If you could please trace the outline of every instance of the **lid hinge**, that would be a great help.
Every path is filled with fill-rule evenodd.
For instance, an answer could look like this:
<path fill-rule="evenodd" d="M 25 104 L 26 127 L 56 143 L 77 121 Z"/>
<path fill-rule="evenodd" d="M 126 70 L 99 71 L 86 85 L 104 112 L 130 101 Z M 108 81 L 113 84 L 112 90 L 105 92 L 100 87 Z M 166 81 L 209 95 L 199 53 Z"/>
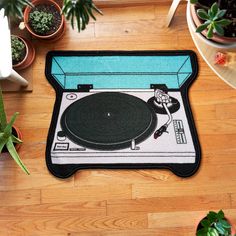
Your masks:
<path fill-rule="evenodd" d="M 92 88 L 93 90 L 93 85 L 91 84 L 78 84 L 77 87 L 78 91 L 81 92 L 89 92 Z"/>
<path fill-rule="evenodd" d="M 167 88 L 166 84 L 150 84 L 150 88 L 155 90 L 158 89 L 162 90 L 163 92 L 168 93 L 168 86 Z"/>

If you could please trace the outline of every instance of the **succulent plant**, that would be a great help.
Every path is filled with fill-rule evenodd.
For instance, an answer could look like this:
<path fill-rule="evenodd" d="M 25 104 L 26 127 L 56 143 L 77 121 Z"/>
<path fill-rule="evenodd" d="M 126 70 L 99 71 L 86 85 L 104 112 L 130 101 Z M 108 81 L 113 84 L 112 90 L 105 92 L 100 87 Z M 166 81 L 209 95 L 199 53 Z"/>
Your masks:
<path fill-rule="evenodd" d="M 9 123 L 7 123 L 7 121 L 6 114 L 4 109 L 3 98 L 1 88 L 0 89 L 0 154 L 1 154 L 4 147 L 6 147 L 10 155 L 26 174 L 29 174 L 29 172 L 21 160 L 15 148 L 14 143 L 22 143 L 22 141 L 13 135 L 12 130 L 13 123 L 14 123 L 16 118 L 19 113 L 17 112 L 15 112 L 11 119 Z"/>
<path fill-rule="evenodd" d="M 14 63 L 17 63 L 21 61 L 22 57 L 22 56 L 24 53 L 25 49 L 25 45 L 19 38 L 15 36 L 11 36 L 11 43 L 12 55 L 12 59 Z"/>
<path fill-rule="evenodd" d="M 51 13 L 43 12 L 45 11 L 40 11 L 34 10 L 36 11 L 31 12 L 29 16 L 29 18 L 30 24 L 35 33 L 42 34 L 44 34 L 49 31 L 51 26 L 52 26 L 53 20 L 53 15 Z"/>
<path fill-rule="evenodd" d="M 75 21 L 74 22 L 75 18 L 77 23 L 77 28 L 79 32 L 85 29 L 87 24 L 89 23 L 90 17 L 92 17 L 95 21 L 96 19 L 96 17 L 94 15 L 94 11 L 100 14 L 102 14 L 102 13 L 95 5 L 92 0 L 64 0 L 63 9 L 62 7 L 62 12 L 65 16 L 67 20 L 70 20 L 72 28 L 74 29 Z"/>
<path fill-rule="evenodd" d="M 225 218 L 224 213 L 221 209 L 218 213 L 213 211 L 210 211 L 205 218 L 201 220 L 200 225 L 201 223 L 201 230 L 200 228 L 197 232 L 197 236 L 234 236 L 236 235 L 231 235 L 231 226 L 227 220 Z"/>
<path fill-rule="evenodd" d="M 1 0 L 0 3 L 0 11 L 3 8 L 5 11 L 5 16 L 16 18 L 20 18 L 19 19 L 23 18 L 23 8 L 27 6 L 33 7 L 32 3 L 28 0 Z"/>
<path fill-rule="evenodd" d="M 204 9 L 198 9 L 197 12 L 198 17 L 205 21 L 205 22 L 196 29 L 196 32 L 200 33 L 201 32 L 206 29 L 207 29 L 207 38 L 212 38 L 214 33 L 216 33 L 221 36 L 225 35 L 224 34 L 224 28 L 232 23 L 232 21 L 228 19 L 224 19 L 223 16 L 225 15 L 226 11 L 226 10 L 220 10 L 217 3 L 214 3 L 208 11 L 208 12 Z"/>

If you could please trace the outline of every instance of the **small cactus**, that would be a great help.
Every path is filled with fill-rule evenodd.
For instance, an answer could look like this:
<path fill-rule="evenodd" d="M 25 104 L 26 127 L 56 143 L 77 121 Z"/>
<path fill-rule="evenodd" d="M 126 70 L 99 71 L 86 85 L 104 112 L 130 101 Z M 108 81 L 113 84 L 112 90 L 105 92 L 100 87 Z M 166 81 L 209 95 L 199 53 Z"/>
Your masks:
<path fill-rule="evenodd" d="M 43 35 L 44 34 L 49 31 L 51 26 L 52 26 L 53 20 L 53 15 L 50 13 L 45 12 L 36 10 L 31 13 L 30 12 L 29 18 L 30 24 L 35 33 Z"/>
<path fill-rule="evenodd" d="M 11 36 L 11 41 L 12 57 L 13 63 L 15 63 L 15 64 L 21 61 L 22 59 L 22 57 L 25 51 L 25 45 L 19 38 L 15 36 Z"/>

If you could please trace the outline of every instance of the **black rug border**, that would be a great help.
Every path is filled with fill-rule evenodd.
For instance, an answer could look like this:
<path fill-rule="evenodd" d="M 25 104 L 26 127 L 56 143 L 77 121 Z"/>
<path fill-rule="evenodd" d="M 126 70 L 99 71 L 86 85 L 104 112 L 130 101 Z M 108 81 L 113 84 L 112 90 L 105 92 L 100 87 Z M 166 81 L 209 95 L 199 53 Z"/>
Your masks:
<path fill-rule="evenodd" d="M 46 149 L 46 165 L 50 172 L 55 176 L 59 178 L 67 178 L 71 176 L 79 170 L 88 169 L 168 169 L 176 175 L 180 177 L 189 177 L 195 174 L 199 168 L 201 160 L 201 150 L 197 132 L 194 121 L 188 97 L 188 89 L 198 76 L 198 64 L 197 57 L 194 51 L 190 50 L 170 50 L 158 51 L 154 50 L 136 51 L 112 51 L 49 51 L 46 57 L 45 74 L 47 79 L 54 89 L 56 93 L 56 97 L 51 122 L 48 133 Z M 55 83 L 55 79 L 51 75 L 52 58 L 55 56 L 123 56 L 171 56 L 186 55 L 190 57 L 193 70 L 192 74 L 184 84 L 176 91 L 180 91 L 182 95 L 183 101 L 186 104 L 185 109 L 191 132 L 196 153 L 196 162 L 192 164 L 155 164 L 151 163 L 141 164 L 63 164 L 61 165 L 52 163 L 50 153 L 53 140 L 62 97 L 62 93 L 68 91 L 78 91 L 74 89 L 67 89 L 63 90 L 59 84 Z M 172 91 L 177 89 L 169 89 Z"/>

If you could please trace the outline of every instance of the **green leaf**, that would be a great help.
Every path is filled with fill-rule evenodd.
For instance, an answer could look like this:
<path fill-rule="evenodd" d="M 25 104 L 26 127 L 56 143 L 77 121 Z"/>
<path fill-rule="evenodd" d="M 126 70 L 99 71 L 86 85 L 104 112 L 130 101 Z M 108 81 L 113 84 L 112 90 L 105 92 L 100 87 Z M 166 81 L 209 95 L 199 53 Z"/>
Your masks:
<path fill-rule="evenodd" d="M 227 234 L 227 232 L 222 225 L 218 222 L 216 224 L 215 222 L 215 227 L 220 234 L 224 235 L 226 232 Z"/>
<path fill-rule="evenodd" d="M 195 4 L 199 1 L 197 0 L 190 0 L 191 5 L 192 4 Z"/>
<path fill-rule="evenodd" d="M 77 24 L 78 32 L 80 32 L 81 27 L 80 16 L 77 10 L 76 12 L 76 16 Z"/>
<path fill-rule="evenodd" d="M 15 18 L 22 18 L 23 14 L 23 8 L 27 6 L 32 7 L 33 7 L 33 5 L 30 1 L 26 0 L 7 0 L 3 1 L 0 1 L 4 3 L 0 4 L 0 8 L 2 8 L 2 6 L 5 10 L 5 16 L 11 16 Z"/>
<path fill-rule="evenodd" d="M 81 15 L 81 28 L 83 31 L 86 27 L 86 20 L 83 13 Z M 83 12 L 83 11 L 80 7 L 80 11 Z"/>
<path fill-rule="evenodd" d="M 66 15 L 68 11 L 69 7 L 71 7 L 70 4 L 66 3 L 65 2 L 62 8 L 62 12 L 66 17 Z"/>
<path fill-rule="evenodd" d="M 207 219 L 203 219 L 201 222 L 201 224 L 204 228 L 208 228 L 211 224 L 211 222 Z"/>
<path fill-rule="evenodd" d="M 224 213 L 221 209 L 217 214 L 217 218 L 219 219 L 223 219 L 224 217 Z"/>
<path fill-rule="evenodd" d="M 21 140 L 13 135 L 11 135 L 13 143 L 18 143 L 18 144 L 22 143 L 22 140 Z"/>
<path fill-rule="evenodd" d="M 96 18 L 93 13 L 91 9 L 92 8 L 87 8 L 87 10 L 90 16 L 96 21 Z"/>
<path fill-rule="evenodd" d="M 34 3 L 33 5 L 30 1 L 26 0 L 24 0 L 25 4 L 26 5 L 27 5 L 32 8 L 34 7 Z"/>
<path fill-rule="evenodd" d="M 200 33 L 201 32 L 207 28 L 210 23 L 205 23 L 201 25 L 196 29 L 196 32 Z"/>
<path fill-rule="evenodd" d="M 28 170 L 21 160 L 13 144 L 11 137 L 8 139 L 8 143 L 7 141 L 6 146 L 11 156 L 15 161 L 21 168 L 25 173 L 29 175 L 30 174 Z"/>
<path fill-rule="evenodd" d="M 207 13 L 204 9 L 198 9 L 197 12 L 197 14 L 201 19 L 206 20 L 210 19 L 209 15 Z"/>
<path fill-rule="evenodd" d="M 6 143 L 7 139 L 4 137 L 4 133 L 0 133 L 0 152 L 1 154 L 2 150 Z"/>
<path fill-rule="evenodd" d="M 15 8 L 16 16 L 21 19 L 23 18 L 23 15 L 22 6 L 19 6 L 15 5 Z"/>
<path fill-rule="evenodd" d="M 103 12 L 96 7 L 95 4 L 92 3 L 92 9 L 94 10 L 101 15 L 103 15 Z"/>
<path fill-rule="evenodd" d="M 222 36 L 224 35 L 224 31 L 223 27 L 215 22 L 214 25 L 214 26 L 216 33 Z"/>
<path fill-rule="evenodd" d="M 215 222 L 213 221 L 217 220 L 217 213 L 213 211 L 209 211 L 208 215 L 207 213 L 207 217 L 211 222 Z"/>
<path fill-rule="evenodd" d="M 4 130 L 4 133 L 9 136 L 12 134 L 12 126 L 15 121 L 16 118 L 19 113 L 20 112 L 15 112 L 13 116 L 12 116 L 10 121 L 7 125 Z"/>
<path fill-rule="evenodd" d="M 73 30 L 74 28 L 74 11 L 72 11 L 71 20 L 71 24 Z"/>
<path fill-rule="evenodd" d="M 70 9 L 69 9 L 66 14 L 67 15 L 65 15 L 67 20 L 70 20 L 72 15 L 73 9 L 74 8 Z"/>
<path fill-rule="evenodd" d="M 213 32 L 214 28 L 212 24 L 211 24 L 208 30 L 207 34 L 207 38 L 210 39 L 213 37 Z"/>
<path fill-rule="evenodd" d="M 217 19 L 222 18 L 225 14 L 227 10 L 219 10 L 215 17 Z"/>
<path fill-rule="evenodd" d="M 3 100 L 2 91 L 0 86 L 0 132 L 3 132 L 6 127 L 7 123 L 6 113 L 5 112 Z"/>
<path fill-rule="evenodd" d="M 83 6 L 83 12 L 85 19 L 86 26 L 89 22 L 89 16 L 86 9 L 87 9 L 86 6 Z"/>
<path fill-rule="evenodd" d="M 219 234 L 216 229 L 211 227 L 212 228 L 209 228 L 207 233 L 206 236 L 219 236 Z"/>
<path fill-rule="evenodd" d="M 203 228 L 197 231 L 197 235 L 195 236 L 206 236 L 206 232 L 208 232 Z"/>
<path fill-rule="evenodd" d="M 214 18 L 214 16 L 211 10 L 211 9 L 212 8 L 208 9 L 208 15 L 210 20 L 212 21 Z"/>
<path fill-rule="evenodd" d="M 91 16 L 95 21 L 96 19 L 96 18 L 93 13 L 93 11 L 95 11 L 102 15 L 102 12 L 98 9 L 97 9 L 92 0 L 80 0 L 74 1 L 68 0 L 64 0 L 63 8 L 62 9 L 62 13 L 65 15 L 66 19 L 71 21 L 71 25 L 73 29 L 74 27 L 74 19 L 71 18 L 74 17 L 76 18 L 78 31 L 79 32 L 82 30 L 84 30 L 89 22 Z"/>
<path fill-rule="evenodd" d="M 228 221 L 221 219 L 220 218 L 219 223 L 225 228 L 230 229 L 231 227 L 231 225 Z"/>
<path fill-rule="evenodd" d="M 227 26 L 231 24 L 233 22 L 230 20 L 226 19 L 222 19 L 218 21 L 215 21 L 216 23 L 222 26 Z"/>
<path fill-rule="evenodd" d="M 217 14 L 219 9 L 217 3 L 215 2 L 211 7 L 212 16 L 215 17 Z"/>

